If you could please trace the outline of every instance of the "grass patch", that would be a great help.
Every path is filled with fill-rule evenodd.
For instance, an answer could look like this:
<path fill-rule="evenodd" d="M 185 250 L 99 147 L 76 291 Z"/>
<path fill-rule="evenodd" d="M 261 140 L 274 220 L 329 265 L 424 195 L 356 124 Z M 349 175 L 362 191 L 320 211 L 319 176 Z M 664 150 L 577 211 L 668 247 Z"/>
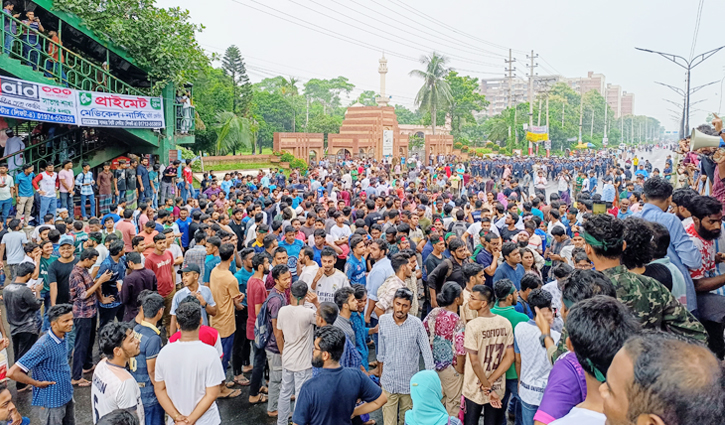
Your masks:
<path fill-rule="evenodd" d="M 217 171 L 242 170 L 276 168 L 279 166 L 270 162 L 265 162 L 263 163 L 229 163 L 214 165 L 205 165 L 204 169 L 206 173 L 210 170 Z M 202 172 L 201 168 L 201 164 L 199 162 L 195 162 L 192 166 L 192 170 L 195 172 Z"/>

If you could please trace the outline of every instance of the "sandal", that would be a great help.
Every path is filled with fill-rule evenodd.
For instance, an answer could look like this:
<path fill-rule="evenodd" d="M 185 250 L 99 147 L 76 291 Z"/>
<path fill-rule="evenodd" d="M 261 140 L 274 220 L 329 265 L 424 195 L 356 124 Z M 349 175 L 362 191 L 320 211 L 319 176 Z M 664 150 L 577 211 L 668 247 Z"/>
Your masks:
<path fill-rule="evenodd" d="M 261 388 L 260 386 L 259 392 L 264 394 L 268 394 L 268 387 L 264 386 L 262 386 Z"/>
<path fill-rule="evenodd" d="M 237 396 L 241 395 L 241 390 L 237 389 L 232 391 L 231 391 L 226 395 L 220 395 L 216 398 L 221 399 L 225 399 L 239 397 Z"/>
<path fill-rule="evenodd" d="M 236 378 L 232 381 L 236 384 L 242 386 L 248 386 L 251 384 L 250 380 L 243 376 L 240 378 Z"/>
<path fill-rule="evenodd" d="M 250 406 L 251 405 L 254 405 L 258 404 L 265 403 L 268 401 L 268 397 L 264 394 L 261 393 L 257 396 L 259 397 L 257 401 L 255 402 L 249 401 Z"/>

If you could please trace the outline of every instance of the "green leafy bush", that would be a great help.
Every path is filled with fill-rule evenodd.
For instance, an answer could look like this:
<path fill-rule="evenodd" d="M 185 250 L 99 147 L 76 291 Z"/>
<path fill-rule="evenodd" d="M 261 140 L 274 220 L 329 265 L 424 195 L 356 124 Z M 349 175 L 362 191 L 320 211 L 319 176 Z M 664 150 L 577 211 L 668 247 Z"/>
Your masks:
<path fill-rule="evenodd" d="M 294 169 L 298 168 L 304 171 L 308 169 L 308 165 L 306 161 L 303 160 L 298 158 L 294 158 L 290 163 L 290 168 Z"/>
<path fill-rule="evenodd" d="M 288 152 L 285 152 L 281 155 L 280 160 L 282 162 L 292 162 L 295 158 L 292 154 Z"/>

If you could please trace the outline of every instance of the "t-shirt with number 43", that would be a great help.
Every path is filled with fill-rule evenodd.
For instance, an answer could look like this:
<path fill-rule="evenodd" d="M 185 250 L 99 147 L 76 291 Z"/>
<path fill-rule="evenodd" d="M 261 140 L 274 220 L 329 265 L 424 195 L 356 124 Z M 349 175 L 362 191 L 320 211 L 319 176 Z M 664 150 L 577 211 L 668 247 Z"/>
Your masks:
<path fill-rule="evenodd" d="M 133 377 L 125 368 L 109 363 L 105 358 L 97 364 L 92 379 L 92 391 L 93 423 L 95 424 L 105 415 L 117 409 L 125 409 L 131 411 L 135 410 L 141 424 L 144 424 L 144 412 L 140 390 L 137 383 Z"/>
<path fill-rule="evenodd" d="M 478 317 L 470 321 L 466 325 L 464 341 L 464 348 L 470 351 L 477 351 L 479 360 L 486 376 L 490 376 L 499 366 L 508 348 L 512 348 L 514 343 L 514 336 L 512 327 L 509 321 L 503 317 L 495 315 L 491 317 Z M 469 400 L 480 405 L 489 404 L 489 396 L 481 390 L 481 383 L 474 371 L 470 361 L 466 361 L 462 394 Z M 499 398 L 503 399 L 505 391 L 504 374 L 496 382 L 492 384 Z"/>

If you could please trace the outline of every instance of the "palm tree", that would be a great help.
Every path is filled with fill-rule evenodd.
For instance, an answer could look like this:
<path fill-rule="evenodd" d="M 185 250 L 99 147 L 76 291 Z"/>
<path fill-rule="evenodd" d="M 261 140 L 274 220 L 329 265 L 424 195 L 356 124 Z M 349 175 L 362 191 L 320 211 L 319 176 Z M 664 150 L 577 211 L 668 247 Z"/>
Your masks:
<path fill-rule="evenodd" d="M 293 113 L 292 132 L 296 132 L 296 110 L 295 99 L 299 94 L 298 87 L 296 86 L 299 81 L 296 77 L 290 77 L 289 80 L 285 79 L 284 77 L 280 77 L 282 81 L 280 88 L 280 93 L 283 97 L 287 98 Z"/>
<path fill-rule="evenodd" d="M 249 119 L 237 116 L 234 112 L 224 111 L 217 114 L 217 131 L 218 135 L 215 148 L 217 155 L 226 154 L 230 152 L 236 155 L 236 150 L 250 146 L 254 147 L 253 142 L 252 126 Z"/>
<path fill-rule="evenodd" d="M 451 91 L 448 82 L 444 79 L 451 69 L 446 67 L 448 59 L 434 52 L 429 56 L 422 56 L 420 62 L 425 66 L 425 70 L 413 70 L 408 75 L 422 78 L 424 82 L 415 99 L 416 106 L 425 111 L 429 112 L 431 116 L 433 134 L 435 134 L 437 113 L 438 108 L 447 109 L 452 101 Z"/>

